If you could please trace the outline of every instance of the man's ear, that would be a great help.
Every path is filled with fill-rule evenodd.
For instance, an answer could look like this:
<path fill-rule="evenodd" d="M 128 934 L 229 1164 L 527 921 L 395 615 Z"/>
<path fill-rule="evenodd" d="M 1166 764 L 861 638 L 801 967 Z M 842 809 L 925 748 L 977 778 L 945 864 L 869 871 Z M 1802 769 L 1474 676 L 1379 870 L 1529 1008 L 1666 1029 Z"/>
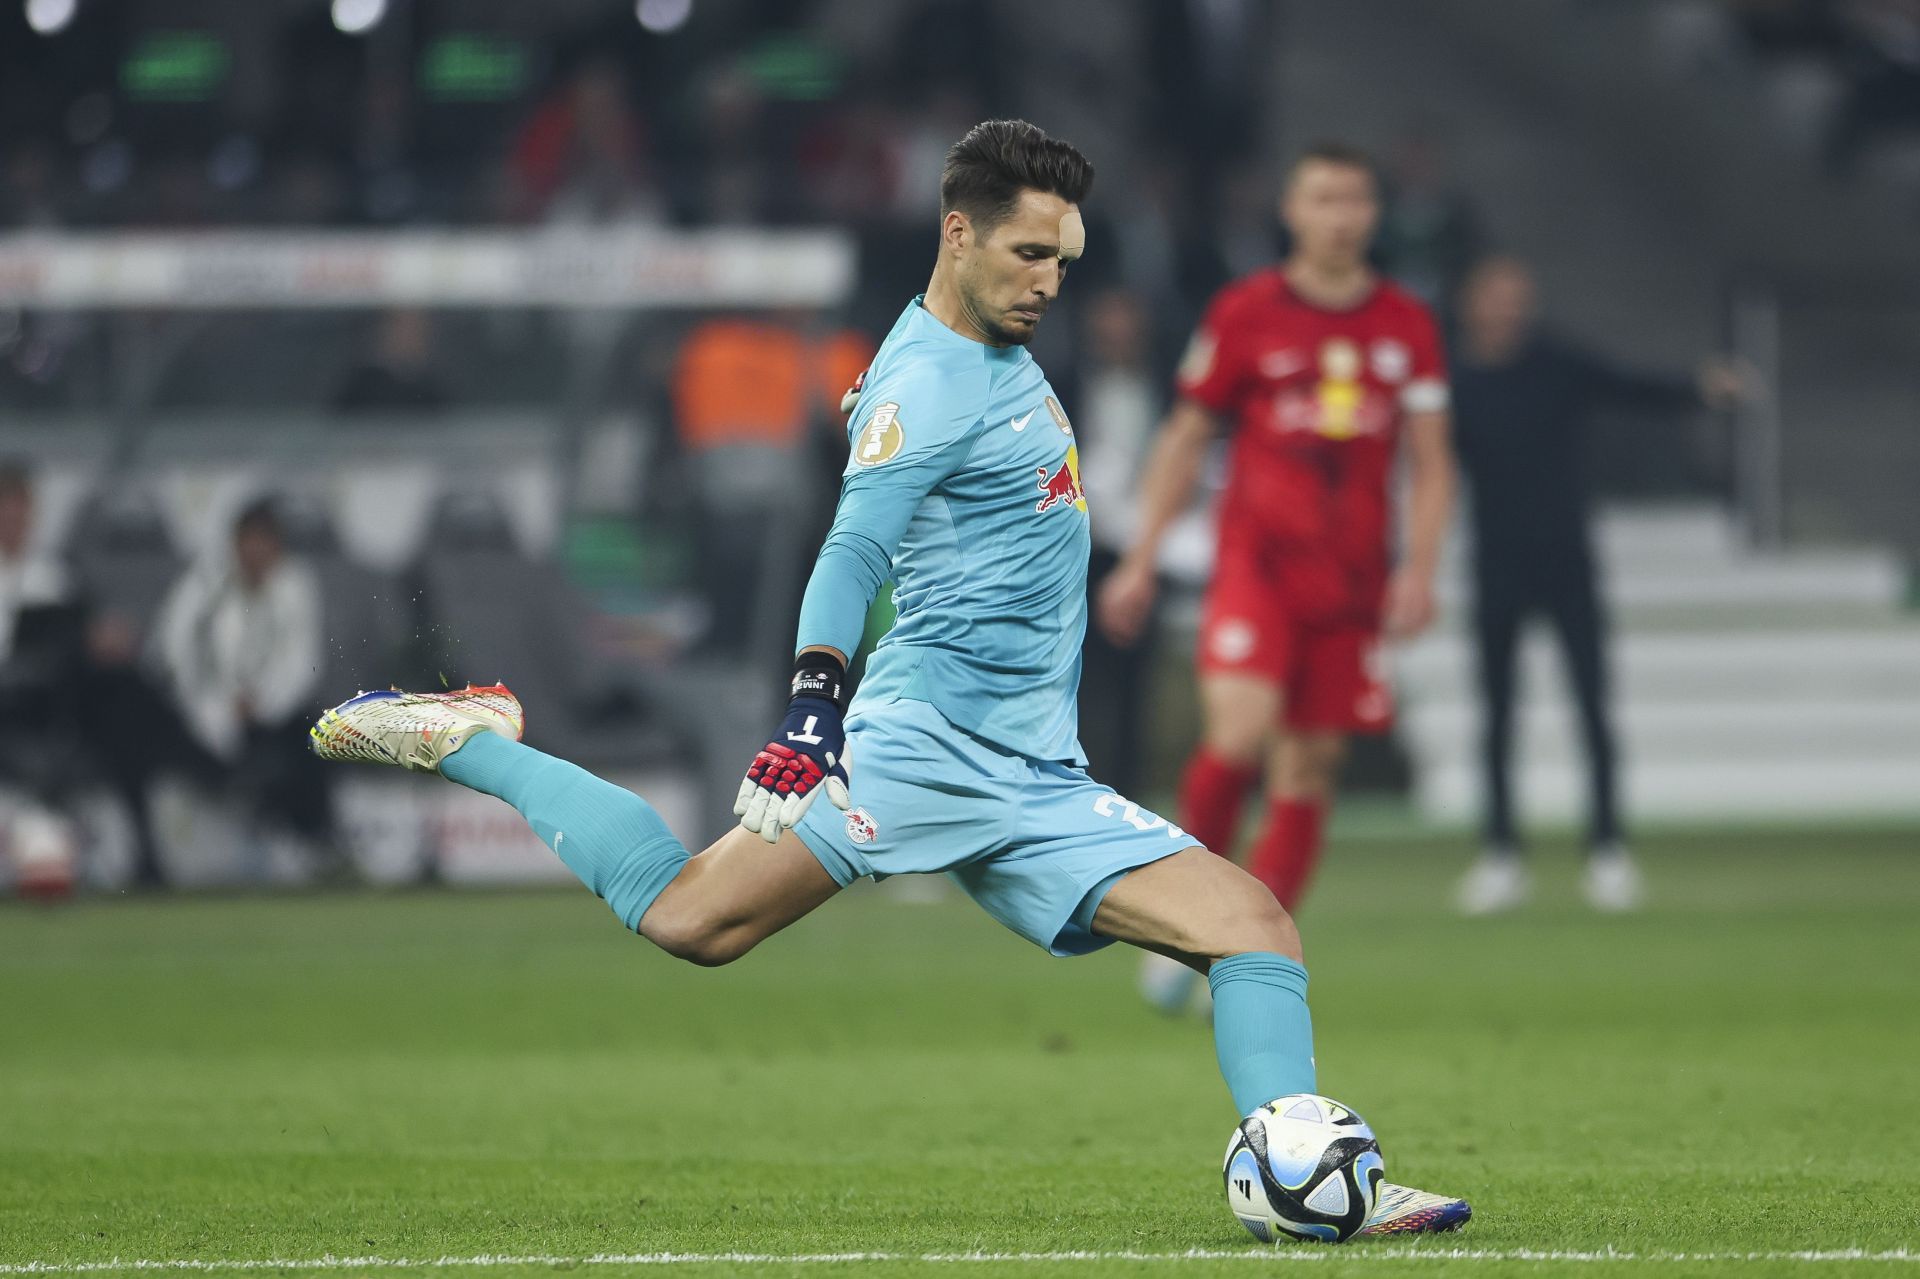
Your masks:
<path fill-rule="evenodd" d="M 965 249 L 972 243 L 973 229 L 966 214 L 956 208 L 943 216 L 942 227 L 942 243 L 945 248 L 957 251 Z"/>

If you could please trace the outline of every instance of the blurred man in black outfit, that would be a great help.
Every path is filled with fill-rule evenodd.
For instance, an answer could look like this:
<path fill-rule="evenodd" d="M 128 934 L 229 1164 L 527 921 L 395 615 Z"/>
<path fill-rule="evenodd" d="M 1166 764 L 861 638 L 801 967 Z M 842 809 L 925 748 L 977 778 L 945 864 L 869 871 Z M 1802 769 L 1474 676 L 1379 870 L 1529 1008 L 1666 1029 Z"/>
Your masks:
<path fill-rule="evenodd" d="M 1706 361 L 1692 378 L 1628 371 L 1537 329 L 1531 271 L 1515 259 L 1495 257 L 1478 265 L 1463 284 L 1452 364 L 1456 447 L 1472 493 L 1475 629 L 1484 718 L 1485 851 L 1460 886 L 1459 904 L 1470 915 L 1508 910 L 1527 899 L 1528 879 L 1514 822 L 1510 774 L 1517 645 L 1523 623 L 1540 614 L 1553 625 L 1569 669 L 1589 768 L 1590 844 L 1584 891 L 1596 910 L 1631 911 L 1643 896 L 1640 875 L 1625 846 L 1618 809 L 1616 746 L 1607 703 L 1604 615 L 1590 533 L 1592 496 L 1588 437 L 1590 412 L 1602 406 L 1679 413 L 1707 405 L 1720 408 L 1738 397 L 1744 379 L 1726 362 Z"/>

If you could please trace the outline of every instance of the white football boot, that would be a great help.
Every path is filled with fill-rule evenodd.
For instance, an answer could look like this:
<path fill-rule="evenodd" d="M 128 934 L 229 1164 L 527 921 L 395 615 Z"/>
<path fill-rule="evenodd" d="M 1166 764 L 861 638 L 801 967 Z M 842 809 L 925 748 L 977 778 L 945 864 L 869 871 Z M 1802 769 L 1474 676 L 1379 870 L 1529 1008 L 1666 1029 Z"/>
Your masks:
<path fill-rule="evenodd" d="M 1604 913 L 1628 913 L 1639 909 L 1644 899 L 1644 880 L 1637 864 L 1624 846 L 1616 843 L 1595 848 L 1587 860 L 1582 886 L 1585 899 L 1594 910 Z"/>
<path fill-rule="evenodd" d="M 441 761 L 465 744 L 477 732 L 494 732 L 517 742 L 524 731 L 524 712 L 516 697 L 504 686 L 470 687 L 446 693 L 408 693 L 397 690 L 364 692 L 324 713 L 309 731 L 314 753 L 325 759 L 386 764 L 418 772 L 437 772 Z"/>
<path fill-rule="evenodd" d="M 1457 907 L 1463 915 L 1478 917 L 1508 912 L 1526 904 L 1531 892 L 1530 874 L 1523 860 L 1513 853 L 1489 850 L 1474 863 L 1460 882 L 1456 896 Z"/>
<path fill-rule="evenodd" d="M 1467 1201 L 1382 1181 L 1379 1187 L 1375 1209 L 1357 1235 L 1366 1236 L 1419 1233 L 1442 1233 L 1460 1229 L 1471 1218 L 1472 1209 Z"/>

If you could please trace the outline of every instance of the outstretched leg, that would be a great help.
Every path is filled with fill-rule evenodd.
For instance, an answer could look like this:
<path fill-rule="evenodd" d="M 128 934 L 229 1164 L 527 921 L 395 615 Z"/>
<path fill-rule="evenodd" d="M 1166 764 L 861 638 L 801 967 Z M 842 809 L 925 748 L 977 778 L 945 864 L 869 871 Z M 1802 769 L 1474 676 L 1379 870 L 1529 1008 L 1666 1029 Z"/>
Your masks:
<path fill-rule="evenodd" d="M 510 803 L 554 852 L 627 926 L 676 956 L 707 966 L 728 963 L 834 895 L 839 886 L 791 831 L 773 846 L 737 827 L 701 855 L 693 857 L 641 796 L 516 741 L 523 720 L 518 703 L 503 687 L 446 694 L 367 693 L 327 712 L 313 732 L 316 752 L 326 757 L 388 763 L 431 772 Z"/>
<path fill-rule="evenodd" d="M 692 857 L 643 798 L 576 766 L 495 734 L 479 734 L 442 762 L 441 773 L 449 779 L 508 801 L 587 886 L 609 904 L 625 925 L 673 955 L 707 967 L 728 963 L 832 897 L 839 887 L 792 831 L 770 848 L 761 837 L 736 827 L 700 855 Z"/>

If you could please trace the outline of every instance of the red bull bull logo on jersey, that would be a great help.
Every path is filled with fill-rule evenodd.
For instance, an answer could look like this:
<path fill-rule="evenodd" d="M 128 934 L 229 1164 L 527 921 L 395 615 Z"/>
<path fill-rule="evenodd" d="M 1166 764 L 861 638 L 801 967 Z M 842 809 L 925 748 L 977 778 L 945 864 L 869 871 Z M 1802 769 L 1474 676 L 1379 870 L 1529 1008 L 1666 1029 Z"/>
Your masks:
<path fill-rule="evenodd" d="M 1078 476 L 1078 447 L 1070 449 L 1058 468 L 1050 472 L 1046 467 L 1036 468 L 1037 488 L 1044 494 L 1035 506 L 1036 512 L 1043 513 L 1058 506 L 1063 507 L 1071 506 L 1083 512 L 1087 510 L 1085 495 Z"/>

